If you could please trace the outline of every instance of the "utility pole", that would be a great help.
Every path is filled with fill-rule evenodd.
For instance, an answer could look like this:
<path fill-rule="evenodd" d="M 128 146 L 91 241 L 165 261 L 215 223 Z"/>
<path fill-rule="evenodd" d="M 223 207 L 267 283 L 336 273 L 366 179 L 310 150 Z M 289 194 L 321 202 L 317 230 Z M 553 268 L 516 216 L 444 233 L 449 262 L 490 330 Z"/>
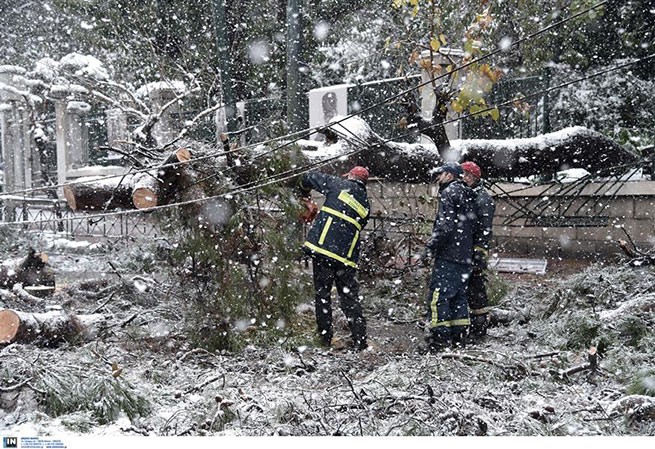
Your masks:
<path fill-rule="evenodd" d="M 295 132 L 303 129 L 301 97 L 302 94 L 299 63 L 301 42 L 301 19 L 299 7 L 299 0 L 287 0 L 287 29 L 286 42 L 287 50 L 286 54 L 287 58 L 287 121 L 290 132 Z"/>
<path fill-rule="evenodd" d="M 237 126 L 237 112 L 234 94 L 232 74 L 230 61 L 229 46 L 227 35 L 227 27 L 225 11 L 225 6 L 226 0 L 213 0 L 213 12 L 216 46 L 220 76 L 223 103 L 225 112 L 225 123 L 228 132 L 232 132 L 236 130 Z"/>

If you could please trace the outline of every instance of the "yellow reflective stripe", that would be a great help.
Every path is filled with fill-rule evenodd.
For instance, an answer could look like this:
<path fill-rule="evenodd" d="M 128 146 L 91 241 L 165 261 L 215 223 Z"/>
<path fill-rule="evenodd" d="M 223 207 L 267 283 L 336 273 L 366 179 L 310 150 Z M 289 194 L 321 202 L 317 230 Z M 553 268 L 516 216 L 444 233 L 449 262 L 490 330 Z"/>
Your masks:
<path fill-rule="evenodd" d="M 431 327 L 443 327 L 462 326 L 466 326 L 470 325 L 470 319 L 466 318 L 465 319 L 461 319 L 446 321 L 442 321 L 432 325 Z"/>
<path fill-rule="evenodd" d="M 483 307 L 485 308 L 475 309 L 471 309 L 470 312 L 473 315 L 482 315 L 487 313 L 491 311 L 492 309 L 492 307 Z"/>
<path fill-rule="evenodd" d="M 431 327 L 437 327 L 441 325 L 438 321 L 438 317 L 437 302 L 439 297 L 440 291 L 441 290 L 437 289 L 433 292 L 432 299 L 430 306 L 431 310 Z"/>
<path fill-rule="evenodd" d="M 359 230 L 361 230 L 361 225 L 353 218 L 349 216 L 331 208 L 323 206 L 321 210 L 344 220 L 347 221 L 352 224 Z"/>
<path fill-rule="evenodd" d="M 488 255 L 488 250 L 482 247 L 478 246 L 474 246 L 474 251 L 479 251 L 485 254 L 486 255 Z"/>
<path fill-rule="evenodd" d="M 360 203 L 351 195 L 346 191 L 341 191 L 338 197 L 339 201 L 340 200 L 352 208 L 361 218 L 365 218 L 368 214 L 369 210 Z"/>
<path fill-rule="evenodd" d="M 308 242 L 304 242 L 304 246 L 305 246 L 314 251 L 321 254 L 341 262 L 346 265 L 357 269 L 357 264 L 340 256 L 336 254 L 319 247 Z"/>
<path fill-rule="evenodd" d="M 466 326 L 470 325 L 470 319 L 468 318 L 461 318 L 463 319 L 458 319 L 450 321 L 450 325 L 453 326 Z"/>
<path fill-rule="evenodd" d="M 318 242 L 319 244 L 323 244 L 333 220 L 332 219 L 331 217 L 328 217 L 321 234 Z"/>
<path fill-rule="evenodd" d="M 356 231 L 355 235 L 352 242 L 348 252 L 347 257 L 349 258 L 351 257 L 354 250 L 356 244 L 358 240 L 359 235 L 359 231 Z"/>

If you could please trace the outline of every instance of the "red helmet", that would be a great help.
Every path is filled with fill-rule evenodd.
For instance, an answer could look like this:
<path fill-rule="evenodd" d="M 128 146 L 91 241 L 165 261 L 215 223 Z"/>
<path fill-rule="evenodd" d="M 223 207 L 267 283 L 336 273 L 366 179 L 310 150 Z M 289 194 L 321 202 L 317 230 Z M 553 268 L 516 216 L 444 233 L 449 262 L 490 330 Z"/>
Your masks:
<path fill-rule="evenodd" d="M 466 161 L 461 164 L 462 169 L 466 172 L 470 173 L 471 174 L 478 179 L 482 177 L 482 175 L 480 167 L 475 163 L 471 161 Z"/>
<path fill-rule="evenodd" d="M 369 171 L 365 168 L 361 166 L 355 166 L 347 173 L 343 175 L 344 177 L 351 176 L 361 180 L 366 183 L 368 181 L 369 175 Z"/>

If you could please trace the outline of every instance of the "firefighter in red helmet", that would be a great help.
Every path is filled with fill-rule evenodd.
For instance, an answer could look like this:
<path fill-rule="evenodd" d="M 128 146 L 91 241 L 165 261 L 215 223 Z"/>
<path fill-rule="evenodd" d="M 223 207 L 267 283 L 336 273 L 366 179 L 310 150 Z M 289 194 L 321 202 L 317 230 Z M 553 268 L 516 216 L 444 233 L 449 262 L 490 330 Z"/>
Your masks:
<path fill-rule="evenodd" d="M 468 299 L 471 323 L 469 330 L 469 336 L 472 340 L 479 339 L 485 336 L 487 331 L 489 306 L 486 287 L 487 279 L 488 256 L 493 236 L 493 219 L 495 212 L 495 203 L 483 185 L 481 168 L 474 162 L 466 161 L 461 164 L 464 173 L 463 179 L 475 193 L 475 213 L 473 267 L 468 287 Z"/>
<path fill-rule="evenodd" d="M 365 167 L 356 166 L 341 178 L 316 171 L 306 173 L 301 177 L 299 186 L 303 197 L 308 198 L 311 190 L 315 190 L 325 196 L 325 200 L 314 220 L 303 246 L 312 258 L 315 293 L 315 309 L 318 334 L 324 346 L 330 347 L 333 335 L 331 289 L 336 284 L 340 305 L 348 321 L 355 350 L 362 350 L 368 347 L 367 340 L 366 323 L 360 302 L 359 285 L 356 275 L 358 266 L 361 231 L 365 228 L 370 215 L 370 208 L 366 186 L 370 174 Z"/>

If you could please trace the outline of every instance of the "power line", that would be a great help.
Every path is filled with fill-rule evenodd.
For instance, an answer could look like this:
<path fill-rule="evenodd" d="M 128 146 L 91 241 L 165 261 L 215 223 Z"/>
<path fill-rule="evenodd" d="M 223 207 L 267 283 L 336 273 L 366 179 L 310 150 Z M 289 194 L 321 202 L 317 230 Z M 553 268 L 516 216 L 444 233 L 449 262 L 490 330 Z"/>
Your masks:
<path fill-rule="evenodd" d="M 195 159 L 194 162 L 242 151 L 270 144 L 292 137 L 290 140 L 279 146 L 256 155 L 253 159 L 260 158 L 289 146 L 322 129 L 335 126 L 351 118 L 380 107 L 392 101 L 402 97 L 428 84 L 432 83 L 489 58 L 501 52 L 505 52 L 510 48 L 532 39 L 600 7 L 606 4 L 609 0 L 604 0 L 586 9 L 517 40 L 506 46 L 498 47 L 493 51 L 481 56 L 436 77 L 397 94 L 391 96 L 347 116 L 325 125 L 307 128 L 303 130 L 242 147 L 227 152 L 223 151 L 207 154 Z M 38 187 L 10 192 L 6 192 L 0 196 L 15 195 L 55 189 L 68 185 L 82 183 L 78 181 L 72 181 L 65 184 L 60 184 Z M 170 166 L 179 164 L 173 163 L 168 165 L 155 166 L 134 171 L 133 174 L 145 173 Z M 98 177 L 95 181 L 117 178 L 125 176 L 125 174 Z M 222 174 L 229 170 L 229 167 L 216 174 Z"/>

